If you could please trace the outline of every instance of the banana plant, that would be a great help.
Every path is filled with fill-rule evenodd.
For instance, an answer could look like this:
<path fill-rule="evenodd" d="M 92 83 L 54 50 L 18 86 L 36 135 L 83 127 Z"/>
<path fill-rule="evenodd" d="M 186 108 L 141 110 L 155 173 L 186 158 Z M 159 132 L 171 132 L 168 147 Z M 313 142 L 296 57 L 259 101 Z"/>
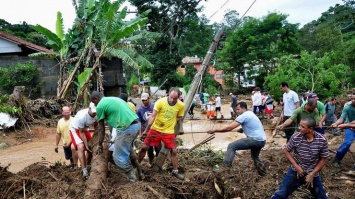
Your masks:
<path fill-rule="evenodd" d="M 121 0 L 110 2 L 110 0 L 102 0 L 95 3 L 97 13 L 94 30 L 94 34 L 93 41 L 99 52 L 92 68 L 92 73 L 99 65 L 101 57 L 111 57 L 113 56 L 121 59 L 130 66 L 137 68 L 142 65 L 146 65 L 152 68 L 152 64 L 147 60 L 136 52 L 132 43 L 136 40 L 143 37 L 139 33 L 149 19 L 139 16 L 129 21 L 125 21 L 127 13 L 127 7 L 125 7 L 121 10 L 118 10 L 125 0 Z M 91 76 L 86 79 L 85 83 L 78 94 L 73 109 L 75 111 L 85 92 Z"/>
<path fill-rule="evenodd" d="M 68 62 L 64 61 L 69 58 L 68 52 L 69 48 L 68 40 L 69 41 L 68 35 L 64 34 L 64 31 L 63 20 L 61 12 L 57 12 L 56 29 L 56 33 L 54 33 L 48 29 L 40 25 L 30 25 L 30 27 L 44 35 L 48 40 L 48 44 L 54 51 L 58 53 L 59 63 L 60 72 L 60 76 L 58 82 L 59 90 L 58 88 L 58 92 L 63 83 L 64 70 L 63 70 L 65 66 Z M 35 53 L 29 56 L 36 57 L 41 56 L 43 57 L 47 57 L 51 55 L 46 55 L 49 53 Z"/>

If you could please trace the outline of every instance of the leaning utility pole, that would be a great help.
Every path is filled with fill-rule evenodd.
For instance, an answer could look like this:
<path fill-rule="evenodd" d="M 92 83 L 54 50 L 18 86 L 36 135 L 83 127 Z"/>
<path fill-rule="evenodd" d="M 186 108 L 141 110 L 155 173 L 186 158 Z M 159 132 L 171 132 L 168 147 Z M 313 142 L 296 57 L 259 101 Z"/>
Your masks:
<path fill-rule="evenodd" d="M 219 42 L 224 31 L 220 30 L 216 33 L 216 34 L 203 61 L 201 68 L 201 69 L 195 76 L 191 84 L 191 86 L 184 100 L 185 107 L 184 114 L 183 118 L 182 118 L 179 123 L 178 121 L 175 127 L 175 135 L 177 136 L 179 132 L 180 128 L 180 124 L 181 126 L 185 117 L 185 116 L 190 108 L 191 105 L 195 94 L 202 81 L 202 78 L 208 66 L 212 56 L 216 50 Z M 169 150 L 164 147 L 163 146 L 154 164 L 153 165 L 153 169 L 156 170 L 161 170 L 162 167 L 168 154 Z"/>

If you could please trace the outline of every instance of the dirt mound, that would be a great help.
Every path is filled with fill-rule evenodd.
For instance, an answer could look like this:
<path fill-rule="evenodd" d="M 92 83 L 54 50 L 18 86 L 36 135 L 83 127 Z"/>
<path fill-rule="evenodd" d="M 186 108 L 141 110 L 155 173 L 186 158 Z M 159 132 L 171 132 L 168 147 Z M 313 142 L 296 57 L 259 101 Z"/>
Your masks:
<path fill-rule="evenodd" d="M 147 162 L 143 162 L 142 166 L 145 174 L 145 179 L 132 185 L 127 184 L 129 182 L 125 174 L 120 171 L 116 166 L 109 164 L 109 169 L 107 181 L 103 182 L 104 188 L 101 193 L 100 198 L 239 198 L 269 198 L 277 188 L 289 166 L 289 163 L 281 150 L 262 150 L 262 157 L 268 168 L 268 174 L 263 177 L 258 176 L 250 157 L 250 152 L 246 151 L 236 155 L 233 166 L 231 171 L 227 173 L 217 173 L 212 171 L 213 166 L 222 162 L 223 158 L 223 153 L 207 149 L 203 150 L 197 150 L 190 153 L 185 150 L 179 150 L 180 170 L 187 176 L 185 181 L 178 180 L 170 174 L 171 168 L 169 159 L 166 163 L 164 171 L 158 172 L 153 171 L 147 166 Z M 81 198 L 85 192 L 86 187 L 81 175 L 81 169 L 73 169 L 59 162 L 47 168 L 48 164 L 44 159 L 42 162 L 30 165 L 17 174 L 13 174 L 7 171 L 6 167 L 0 167 L 0 194 L 2 198 L 22 198 L 26 193 L 26 197 L 39 198 Z M 343 170 L 333 169 L 329 161 L 321 175 L 329 198 L 352 198 L 355 194 L 355 188 L 354 181 L 339 179 L 342 174 Z M 303 187 L 295 192 L 291 198 L 311 198 L 308 190 Z M 352 155 L 347 155 L 343 162 L 343 168 L 351 168 L 352 164 Z M 216 190 L 220 189 L 220 193 Z"/>

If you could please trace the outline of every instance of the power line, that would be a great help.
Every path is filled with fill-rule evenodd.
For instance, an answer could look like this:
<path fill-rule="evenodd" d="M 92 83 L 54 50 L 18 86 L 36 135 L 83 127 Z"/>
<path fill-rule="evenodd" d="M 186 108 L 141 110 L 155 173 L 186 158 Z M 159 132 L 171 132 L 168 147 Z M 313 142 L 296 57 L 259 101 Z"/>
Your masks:
<path fill-rule="evenodd" d="M 241 20 L 246 14 L 254 4 L 256 1 L 257 0 L 254 0 L 254 1 L 249 7 L 246 11 L 242 16 L 240 19 Z"/>
<path fill-rule="evenodd" d="M 211 15 L 208 19 L 210 19 L 218 12 L 230 1 L 228 0 L 218 9 L 218 10 Z"/>

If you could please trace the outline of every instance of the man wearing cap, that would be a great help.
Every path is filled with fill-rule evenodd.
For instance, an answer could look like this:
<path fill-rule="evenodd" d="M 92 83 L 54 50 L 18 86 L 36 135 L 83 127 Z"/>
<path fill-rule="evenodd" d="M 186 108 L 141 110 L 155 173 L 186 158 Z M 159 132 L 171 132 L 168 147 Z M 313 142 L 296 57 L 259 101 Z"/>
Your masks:
<path fill-rule="evenodd" d="M 143 104 L 139 109 L 138 107 L 137 113 L 139 121 L 141 124 L 141 132 L 142 132 L 146 129 L 148 121 L 153 112 L 154 107 L 154 103 L 151 103 L 149 99 L 149 94 L 147 93 L 142 93 L 141 98 Z M 152 166 L 153 160 L 154 162 L 154 157 L 158 156 L 160 149 L 160 145 L 158 146 L 150 146 L 148 150 L 148 154 L 149 162 Z M 155 156 L 154 154 L 154 150 L 156 154 Z"/>
<path fill-rule="evenodd" d="M 137 114 L 133 111 L 125 101 L 119 98 L 115 97 L 103 97 L 98 103 L 96 110 L 97 115 L 97 119 L 99 123 L 99 129 L 98 133 L 99 137 L 99 151 L 102 151 L 102 144 L 104 140 L 105 134 L 105 127 L 104 123 L 105 121 L 111 126 L 117 130 L 117 134 L 114 141 L 113 158 L 114 163 L 121 169 L 125 172 L 128 177 L 130 182 L 135 182 L 137 177 L 136 174 L 137 169 L 132 165 L 131 158 L 131 150 L 133 143 L 135 139 L 138 135 L 140 127 Z"/>
<path fill-rule="evenodd" d="M 351 145 L 355 139 L 355 128 L 354 130 L 355 124 L 355 93 L 353 93 L 351 97 L 351 104 L 350 104 L 343 108 L 342 113 L 340 117 L 336 122 L 331 125 L 331 127 L 336 128 L 343 129 L 345 133 L 345 137 L 344 141 L 339 147 L 336 154 L 333 162 L 333 166 L 336 167 L 340 167 L 340 163 L 343 158 L 348 151 L 350 149 Z M 343 124 L 346 119 L 348 119 L 348 123 L 344 124 Z"/>
<path fill-rule="evenodd" d="M 283 91 L 283 111 L 281 112 L 280 119 L 285 125 L 285 121 L 289 119 L 292 115 L 295 110 L 299 107 L 300 107 L 299 100 L 297 93 L 292 90 L 288 87 L 288 83 L 284 82 L 281 82 L 280 85 L 280 89 L 282 93 Z M 287 143 L 295 131 L 295 124 L 296 123 L 292 122 L 288 125 L 283 127 L 287 127 L 284 131 L 286 135 Z"/>
<path fill-rule="evenodd" d="M 316 100 L 312 98 L 310 99 L 309 99 L 305 105 L 298 108 L 294 111 L 291 117 L 287 119 L 284 123 L 278 126 L 277 129 L 281 129 L 280 130 L 290 125 L 291 123 L 296 122 L 297 124 L 300 123 L 301 120 L 308 117 L 313 118 L 317 123 L 318 124 L 320 120 L 319 112 L 316 107 L 317 105 Z M 288 138 L 287 143 L 289 140 Z"/>
<path fill-rule="evenodd" d="M 91 101 L 89 108 L 83 109 L 77 112 L 77 113 L 71 122 L 69 127 L 70 135 L 72 143 L 72 149 L 77 150 L 78 158 L 82 168 L 83 174 L 84 179 L 88 179 L 91 166 L 90 165 L 92 157 L 91 145 L 89 147 L 88 143 L 92 138 L 89 128 L 92 124 L 96 122 L 95 114 L 96 110 L 95 104 Z M 95 128 L 98 126 L 94 124 Z M 84 153 L 87 152 L 87 154 Z"/>
<path fill-rule="evenodd" d="M 316 93 L 310 93 L 309 95 L 308 93 L 307 99 L 312 99 L 316 100 L 317 104 L 317 107 L 316 107 L 319 112 L 321 120 L 320 118 L 320 120 L 317 127 L 314 130 L 319 133 L 323 134 L 325 133 L 325 129 L 323 127 L 323 123 L 325 122 L 326 116 L 325 106 L 319 99 Z M 304 106 L 307 102 L 306 100 L 301 106 Z"/>
<path fill-rule="evenodd" d="M 233 119 L 235 119 L 237 114 L 236 115 L 236 111 L 235 109 L 237 105 L 238 100 L 237 96 L 232 93 L 229 93 L 229 95 L 231 96 L 230 111 L 232 120 Z"/>
<path fill-rule="evenodd" d="M 221 119 L 225 118 L 224 117 L 221 111 L 221 99 L 219 94 L 215 94 L 216 97 L 215 102 L 215 108 L 216 114 L 215 118 L 216 120 L 218 116 L 218 112 L 220 112 L 221 116 Z"/>

